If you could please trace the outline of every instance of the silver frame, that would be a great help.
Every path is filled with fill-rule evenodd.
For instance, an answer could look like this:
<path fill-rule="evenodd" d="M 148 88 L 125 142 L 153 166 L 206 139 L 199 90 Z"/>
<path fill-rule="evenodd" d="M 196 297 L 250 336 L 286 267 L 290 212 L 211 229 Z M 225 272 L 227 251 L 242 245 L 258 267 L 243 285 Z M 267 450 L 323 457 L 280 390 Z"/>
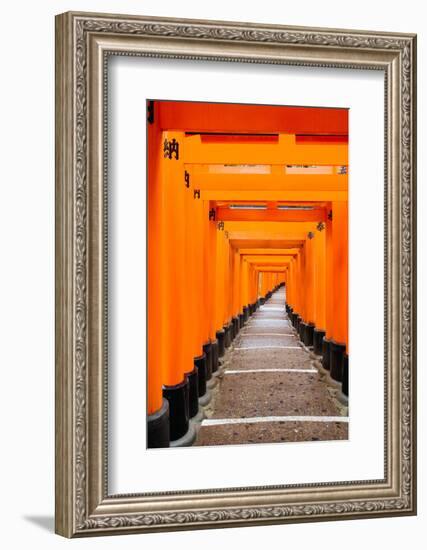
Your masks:
<path fill-rule="evenodd" d="M 409 34 L 325 29 L 69 12 L 56 17 L 56 512 L 56 532 L 67 537 L 311 521 L 416 514 L 416 190 L 415 125 L 416 103 L 416 35 Z M 155 493 L 124 495 L 107 495 L 106 314 L 106 229 L 106 60 L 109 55 L 133 55 L 218 61 L 381 70 L 385 75 L 385 222 L 386 282 L 385 311 L 386 343 L 385 385 L 385 478 L 380 480 Z"/>

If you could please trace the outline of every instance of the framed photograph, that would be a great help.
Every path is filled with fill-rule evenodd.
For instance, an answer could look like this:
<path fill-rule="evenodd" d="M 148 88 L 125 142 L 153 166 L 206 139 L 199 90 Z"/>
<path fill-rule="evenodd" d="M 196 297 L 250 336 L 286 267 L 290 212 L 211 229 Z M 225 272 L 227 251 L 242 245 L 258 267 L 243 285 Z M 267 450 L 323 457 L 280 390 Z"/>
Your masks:
<path fill-rule="evenodd" d="M 407 515 L 416 514 L 416 35 L 69 12 L 56 17 L 56 533 L 69 537 Z"/>

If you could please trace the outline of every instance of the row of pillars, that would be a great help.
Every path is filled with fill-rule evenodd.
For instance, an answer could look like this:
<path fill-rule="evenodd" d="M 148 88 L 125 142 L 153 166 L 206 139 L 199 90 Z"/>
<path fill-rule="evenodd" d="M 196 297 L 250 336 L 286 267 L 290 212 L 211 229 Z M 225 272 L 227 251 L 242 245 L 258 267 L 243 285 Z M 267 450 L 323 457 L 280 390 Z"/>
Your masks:
<path fill-rule="evenodd" d="M 322 365 L 330 374 L 331 379 L 342 385 L 342 394 L 348 397 L 348 356 L 349 352 L 348 337 L 348 203 L 345 201 L 331 202 L 331 209 L 325 222 L 318 223 L 315 230 L 308 232 L 305 242 L 298 253 L 293 256 L 286 271 L 287 295 L 286 307 L 288 315 L 302 342 L 308 347 L 312 347 L 315 354 L 321 357 Z"/>
<path fill-rule="evenodd" d="M 259 305 L 259 270 L 232 247 L 223 222 L 216 220 L 210 202 L 201 198 L 200 191 L 194 188 L 184 165 L 184 156 L 176 145 L 183 142 L 182 132 L 162 132 L 154 125 L 149 127 L 148 219 L 148 339 L 147 446 L 151 448 L 190 444 L 196 435 L 190 419 L 197 419 L 201 408 L 209 402 L 211 385 L 225 351 L 244 323 Z M 284 273 L 263 273 L 262 284 L 263 298 L 268 297 L 283 281 Z"/>

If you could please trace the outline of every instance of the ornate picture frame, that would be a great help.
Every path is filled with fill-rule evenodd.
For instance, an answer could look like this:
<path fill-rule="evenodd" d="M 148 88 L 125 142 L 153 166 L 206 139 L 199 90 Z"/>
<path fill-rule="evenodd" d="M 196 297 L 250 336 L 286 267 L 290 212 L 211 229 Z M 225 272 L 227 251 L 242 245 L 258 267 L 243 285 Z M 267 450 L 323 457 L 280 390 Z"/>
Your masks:
<path fill-rule="evenodd" d="M 410 34 L 288 27 L 229 22 L 205 21 L 69 12 L 56 17 L 56 511 L 56 533 L 67 537 L 208 528 L 407 515 L 416 514 L 416 121 L 416 36 Z M 385 339 L 386 343 L 384 479 L 326 483 L 122 495 L 109 495 L 107 484 L 107 432 L 105 302 L 104 272 L 106 259 L 104 198 L 106 171 L 106 60 L 109 55 L 137 55 L 186 59 L 283 64 L 313 67 L 383 70 L 385 78 L 384 112 L 386 133 L 384 153 L 386 201 L 385 225 L 386 279 Z"/>

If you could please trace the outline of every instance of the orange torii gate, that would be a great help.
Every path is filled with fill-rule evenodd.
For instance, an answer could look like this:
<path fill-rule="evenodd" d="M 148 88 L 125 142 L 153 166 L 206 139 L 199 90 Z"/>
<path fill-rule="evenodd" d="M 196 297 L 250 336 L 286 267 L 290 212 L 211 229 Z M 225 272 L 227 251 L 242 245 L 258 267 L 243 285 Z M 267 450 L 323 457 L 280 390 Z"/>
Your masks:
<path fill-rule="evenodd" d="M 323 348 L 323 361 L 336 379 L 342 376 L 343 355 L 348 351 L 348 237 L 347 220 L 348 180 L 345 168 L 348 163 L 347 144 L 301 143 L 297 136 L 284 133 L 271 137 L 244 141 L 189 134 L 181 116 L 190 106 L 175 104 L 173 113 L 166 102 L 156 121 L 148 126 L 148 401 L 148 446 L 189 443 L 193 436 L 190 420 L 198 415 L 200 405 L 208 401 L 210 380 L 218 367 L 218 361 L 243 323 L 259 304 L 259 272 L 267 274 L 261 291 L 267 294 L 286 281 L 288 311 L 304 342 L 313 345 L 316 352 Z M 319 173 L 297 171 L 301 165 L 322 167 Z M 234 120 L 237 126 L 247 124 L 244 110 L 236 110 L 241 114 Z M 200 111 L 196 107 L 193 121 L 200 120 Z M 214 119 L 208 116 L 206 124 L 214 126 Z M 232 119 L 225 118 L 225 124 L 232 124 Z M 272 116 L 267 124 L 275 124 Z"/>

